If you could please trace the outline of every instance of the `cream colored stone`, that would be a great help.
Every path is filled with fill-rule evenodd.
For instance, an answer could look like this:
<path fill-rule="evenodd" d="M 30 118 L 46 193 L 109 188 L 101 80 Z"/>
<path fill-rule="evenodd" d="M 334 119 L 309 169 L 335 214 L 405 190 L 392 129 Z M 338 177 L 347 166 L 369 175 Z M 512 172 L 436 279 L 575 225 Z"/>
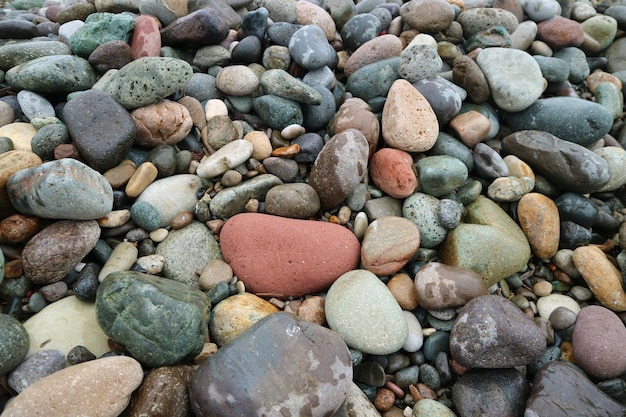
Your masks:
<path fill-rule="evenodd" d="M 535 175 L 530 166 L 519 158 L 513 155 L 506 155 L 503 159 L 508 169 L 510 176 L 520 177 L 526 177 L 531 178 L 535 182 Z"/>
<path fill-rule="evenodd" d="M 205 108 L 205 115 L 207 123 L 212 117 L 217 116 L 228 116 L 228 110 L 226 105 L 223 100 L 219 99 L 211 99 L 206 102 Z"/>
<path fill-rule="evenodd" d="M 50 304 L 38 313 L 29 318 L 24 324 L 30 338 L 30 346 L 28 356 L 45 349 L 55 349 L 61 351 L 65 356 L 74 347 L 80 345 L 84 346 L 96 356 L 100 356 L 109 351 L 108 337 L 102 330 L 97 322 L 94 303 L 89 303 L 78 300 L 75 296 L 69 296 Z"/>
<path fill-rule="evenodd" d="M 113 228 L 121 226 L 125 224 L 131 217 L 130 210 L 126 209 L 122 209 L 120 210 L 114 210 L 109 213 L 104 217 L 97 220 L 99 225 L 104 228 Z"/>
<path fill-rule="evenodd" d="M 37 381 L 30 385 L 9 403 L 1 415 L 8 417 L 59 417 L 76 416 L 115 417 L 119 416 L 129 403 L 132 392 L 137 389 L 143 380 L 143 371 L 140 363 L 131 357 L 123 356 L 112 356 L 85 362 L 60 370 Z"/>
<path fill-rule="evenodd" d="M 220 282 L 230 282 L 233 277 L 233 272 L 231 267 L 227 263 L 220 259 L 214 259 L 205 266 L 199 278 L 199 284 L 201 289 L 205 291 L 209 290 Z"/>
<path fill-rule="evenodd" d="M 623 289 L 621 272 L 613 265 L 602 251 L 597 246 L 583 246 L 575 249 L 573 256 L 573 262 L 580 272 L 583 278 L 597 299 L 604 307 L 617 312 L 626 311 L 626 294 Z"/>
<path fill-rule="evenodd" d="M 155 165 L 150 162 L 143 162 L 137 169 L 127 183 L 125 190 L 127 196 L 133 198 L 138 196 L 158 177 L 158 170 Z"/>
<path fill-rule="evenodd" d="M 130 242 L 123 241 L 116 246 L 103 266 L 98 276 L 99 281 L 102 282 L 110 273 L 122 271 L 128 271 L 137 259 L 138 251 L 135 245 Z"/>
<path fill-rule="evenodd" d="M 14 122 L 1 127 L 0 128 L 0 137 L 7 137 L 11 139 L 14 145 L 14 150 L 19 150 L 32 151 L 31 145 L 31 141 L 36 132 L 35 128 L 30 123 L 22 122 Z"/>
<path fill-rule="evenodd" d="M 244 136 L 244 140 L 246 140 L 253 145 L 253 149 L 252 158 L 260 161 L 271 156 L 273 151 L 271 143 L 269 138 L 264 132 L 260 131 L 253 131 L 248 133 Z"/>
<path fill-rule="evenodd" d="M 295 8 L 296 20 L 299 25 L 316 25 L 322 29 L 328 41 L 334 40 L 336 30 L 336 26 L 334 21 L 330 14 L 323 8 L 313 3 L 306 1 L 297 1 Z"/>
<path fill-rule="evenodd" d="M 291 124 L 282 129 L 280 133 L 282 138 L 288 140 L 292 140 L 305 133 L 306 131 L 304 127 L 300 125 L 296 124 Z"/>
<path fill-rule="evenodd" d="M 157 229 L 152 231 L 149 235 L 151 240 L 152 240 L 157 243 L 159 243 L 163 241 L 168 236 L 169 232 L 167 229 L 163 228 L 159 228 Z"/>
<path fill-rule="evenodd" d="M 409 152 L 425 152 L 433 147 L 439 134 L 439 126 L 437 118 L 431 106 L 424 96 L 406 80 L 398 79 L 391 86 L 383 109 L 382 120 L 382 134 L 386 143 L 391 147 Z"/>

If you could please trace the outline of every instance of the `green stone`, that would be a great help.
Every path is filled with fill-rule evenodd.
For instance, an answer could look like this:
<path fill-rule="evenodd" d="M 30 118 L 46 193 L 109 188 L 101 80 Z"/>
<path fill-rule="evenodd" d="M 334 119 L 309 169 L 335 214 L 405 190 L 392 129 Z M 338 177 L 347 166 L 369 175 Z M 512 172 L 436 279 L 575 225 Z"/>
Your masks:
<path fill-rule="evenodd" d="M 16 66 L 37 58 L 46 56 L 63 55 L 71 55 L 72 51 L 65 43 L 58 41 L 31 41 L 27 42 L 20 42 L 8 44 L 0 47 L 0 69 L 6 71 Z"/>
<path fill-rule="evenodd" d="M 44 160 L 50 160 L 54 159 L 54 150 L 58 145 L 70 142 L 70 137 L 69 132 L 66 126 L 62 124 L 49 124 L 44 126 L 36 132 L 31 141 L 31 145 L 32 151 Z"/>
<path fill-rule="evenodd" d="M 112 340 L 124 346 L 134 358 L 150 367 L 173 365 L 185 359 L 193 358 L 202 350 L 208 330 L 209 301 L 205 294 L 186 285 L 164 278 L 131 271 L 110 273 L 99 286 L 96 298 L 96 317 L 101 328 Z"/>
<path fill-rule="evenodd" d="M 6 8 L 17 10 L 26 10 L 36 8 L 38 9 L 43 7 L 44 0 L 17 0 L 6 4 Z"/>
<path fill-rule="evenodd" d="M 73 55 L 56 55 L 54 56 L 46 56 L 34 59 L 12 68 L 6 72 L 6 83 L 16 90 L 28 90 L 40 93 L 66 93 L 91 89 L 98 77 L 87 60 Z"/>
<path fill-rule="evenodd" d="M 5 375 L 21 363 L 25 359 L 30 347 L 30 341 L 29 336 L 26 330 L 20 322 L 12 316 L 5 314 L 0 314 L 0 333 L 3 337 L 0 337 L 0 375 Z"/>
<path fill-rule="evenodd" d="M 447 155 L 461 160 L 467 167 L 468 171 L 472 171 L 473 167 L 473 154 L 465 144 L 451 135 L 444 132 L 440 132 L 437 138 L 435 145 L 428 151 L 428 155 Z"/>
<path fill-rule="evenodd" d="M 614 84 L 609 82 L 603 82 L 598 84 L 594 94 L 596 103 L 597 103 L 607 108 L 612 115 L 614 119 L 621 118 L 624 100 L 622 91 Z"/>
<path fill-rule="evenodd" d="M 220 191 L 210 202 L 210 212 L 217 218 L 226 219 L 244 211 L 246 203 L 253 198 L 263 201 L 268 191 L 275 186 L 282 184 L 282 181 L 276 176 L 269 174 L 263 174 L 252 178 L 237 185 Z"/>
<path fill-rule="evenodd" d="M 347 79 L 346 90 L 355 96 L 369 102 L 373 97 L 386 97 L 389 90 L 394 81 L 401 77 L 398 72 L 398 68 L 400 61 L 400 57 L 394 57 L 372 63 L 364 66 L 356 71 Z"/>
<path fill-rule="evenodd" d="M 78 55 L 86 58 L 100 45 L 110 41 L 119 40 L 126 42 L 130 40 L 131 33 L 135 25 L 134 17 L 129 14 L 97 13 L 93 13 L 88 16 L 84 25 L 80 26 L 70 37 L 70 48 Z"/>
<path fill-rule="evenodd" d="M 437 197 L 443 196 L 453 191 L 462 185 L 468 179 L 468 167 L 459 159 L 451 156 L 443 155 L 436 155 L 427 157 L 419 160 L 416 165 L 418 175 L 422 190 L 428 194 Z"/>
<path fill-rule="evenodd" d="M 254 99 L 252 104 L 255 111 L 263 120 L 270 127 L 274 129 L 280 130 L 291 124 L 303 125 L 303 116 L 301 107 L 297 102 L 270 94 L 267 94 Z"/>

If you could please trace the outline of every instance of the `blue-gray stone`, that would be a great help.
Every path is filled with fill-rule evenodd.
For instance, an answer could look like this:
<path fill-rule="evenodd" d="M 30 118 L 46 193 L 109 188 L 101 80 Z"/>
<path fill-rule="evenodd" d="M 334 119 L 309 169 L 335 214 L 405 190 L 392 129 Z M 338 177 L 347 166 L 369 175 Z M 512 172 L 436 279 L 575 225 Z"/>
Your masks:
<path fill-rule="evenodd" d="M 428 155 L 447 155 L 461 160 L 466 166 L 470 173 L 473 169 L 473 156 L 469 148 L 462 142 L 456 138 L 444 132 L 440 132 L 434 146 L 430 150 L 426 151 Z"/>
<path fill-rule="evenodd" d="M 347 81 L 346 90 L 355 96 L 361 98 L 366 101 L 368 101 L 376 97 L 386 97 L 389 90 L 394 81 L 401 77 L 398 72 L 398 68 L 400 61 L 400 57 L 393 57 L 369 64 L 362 67 L 350 75 Z"/>
<path fill-rule="evenodd" d="M 328 89 L 322 86 L 313 86 L 312 88 L 321 94 L 321 103 L 317 105 L 307 104 L 302 105 L 303 119 L 304 119 L 303 126 L 309 131 L 316 131 L 325 127 L 334 116 L 336 111 L 336 103 L 333 93 Z"/>
<path fill-rule="evenodd" d="M 97 80 L 97 75 L 87 60 L 73 55 L 56 55 L 39 57 L 16 66 L 8 70 L 5 75 L 5 82 L 17 91 L 23 89 L 41 93 L 68 93 L 85 90 L 91 88 Z"/>
<path fill-rule="evenodd" d="M 56 116 L 54 108 L 50 102 L 44 97 L 31 91 L 23 90 L 17 94 L 18 103 L 19 103 L 23 114 L 30 120 L 37 118 L 55 117 Z"/>
<path fill-rule="evenodd" d="M 281 130 L 285 127 L 291 124 L 303 125 L 303 116 L 301 106 L 297 102 L 271 94 L 267 94 L 254 99 L 252 104 L 254 110 L 261 119 L 270 127 L 274 129 Z"/>
<path fill-rule="evenodd" d="M 276 22 L 267 29 L 267 34 L 272 42 L 274 44 L 282 46 L 288 47 L 292 35 L 302 27 L 302 25 L 286 22 Z"/>
<path fill-rule="evenodd" d="M 424 96 L 431 106 L 437 117 L 438 121 L 441 127 L 446 124 L 460 111 L 463 100 L 454 87 L 445 79 L 437 77 L 421 79 L 412 85 Z"/>
<path fill-rule="evenodd" d="M 194 358 L 202 350 L 208 330 L 209 301 L 205 294 L 184 284 L 165 278 L 129 271 L 110 273 L 102 282 L 98 288 L 96 302 L 96 318 L 103 331 L 115 342 L 125 346 L 131 356 L 150 367 L 157 367 L 177 364 L 182 360 Z"/>
<path fill-rule="evenodd" d="M 438 155 L 427 157 L 419 160 L 416 165 L 418 175 L 422 190 L 426 193 L 436 197 L 440 197 L 450 193 L 462 185 L 467 180 L 468 176 L 467 166 L 460 160 L 454 157 L 445 155 Z"/>
<path fill-rule="evenodd" d="M 561 221 L 571 221 L 586 228 L 590 228 L 599 219 L 599 209 L 591 200 L 579 194 L 571 192 L 565 192 L 558 197 L 554 202 L 556 203 Z"/>
<path fill-rule="evenodd" d="M 362 13 L 354 16 L 345 23 L 341 29 L 341 35 L 345 48 L 350 51 L 356 51 L 360 46 L 376 37 L 381 31 L 381 22 L 375 15 L 367 13 Z"/>
<path fill-rule="evenodd" d="M 79 161 L 71 158 L 47 162 L 35 167 L 24 169 L 11 176 L 7 184 L 7 192 L 14 207 L 22 214 L 51 219 L 91 220 L 103 217 L 112 210 L 113 202 L 113 194 L 111 186 L 101 174 Z"/>
<path fill-rule="evenodd" d="M 590 73 L 590 69 L 586 54 L 581 49 L 574 47 L 565 47 L 554 52 L 553 57 L 563 60 L 569 64 L 569 81 L 575 84 L 578 84 L 585 80 Z"/>
<path fill-rule="evenodd" d="M 135 25 L 135 21 L 133 15 L 121 13 L 117 14 L 111 13 L 92 13 L 85 19 L 85 23 L 76 30 L 71 36 L 69 41 L 71 49 L 79 56 L 86 58 L 100 45 L 109 41 L 120 40 L 128 42 Z"/>
<path fill-rule="evenodd" d="M 558 58 L 535 55 L 533 57 L 539 65 L 543 76 L 548 82 L 555 83 L 563 82 L 568 80 L 570 68 L 567 62 Z"/>
<path fill-rule="evenodd" d="M 525 110 L 515 113 L 509 113 L 505 115 L 506 123 L 513 132 L 527 130 L 535 130 L 549 133 L 559 138 L 585 147 L 600 139 L 609 132 L 613 124 L 613 116 L 607 108 L 591 101 L 573 97 L 551 97 L 538 100 Z"/>
<path fill-rule="evenodd" d="M 54 159 L 54 150 L 58 145 L 70 142 L 70 135 L 66 125 L 57 123 L 52 124 L 48 124 L 41 127 L 35 134 L 31 140 L 31 150 L 43 160 L 50 160 Z"/>
<path fill-rule="evenodd" d="M 66 367 L 66 359 L 64 354 L 57 350 L 48 349 L 37 352 L 30 356 L 9 374 L 7 381 L 10 387 L 19 394 L 30 385 L 40 379 Z"/>
<path fill-rule="evenodd" d="M 26 356 L 29 350 L 30 344 L 29 336 L 26 330 L 18 320 L 9 315 L 0 313 L 0 334 L 2 334 L 2 338 L 0 338 L 0 375 L 5 375 L 19 365 Z"/>
<path fill-rule="evenodd" d="M 292 57 L 297 64 L 308 70 L 320 68 L 325 66 L 334 67 L 334 64 L 337 60 L 337 54 L 329 43 L 324 33 L 320 27 L 316 25 L 307 25 L 297 30 L 290 38 L 288 48 Z"/>

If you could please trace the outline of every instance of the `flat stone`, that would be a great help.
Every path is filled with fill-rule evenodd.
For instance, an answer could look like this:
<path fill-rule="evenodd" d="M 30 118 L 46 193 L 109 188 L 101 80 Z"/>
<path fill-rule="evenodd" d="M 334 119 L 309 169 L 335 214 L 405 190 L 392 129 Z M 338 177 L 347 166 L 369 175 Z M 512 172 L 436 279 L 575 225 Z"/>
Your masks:
<path fill-rule="evenodd" d="M 341 27 L 341 35 L 345 48 L 349 51 L 357 50 L 360 46 L 373 39 L 382 31 L 382 25 L 380 20 L 374 15 L 370 13 L 361 13 L 351 16 L 348 21 Z"/>
<path fill-rule="evenodd" d="M 281 130 L 292 124 L 297 124 L 302 125 L 304 121 L 301 107 L 298 102 L 274 95 L 270 94 L 266 94 L 259 97 L 254 98 L 252 104 L 255 111 L 263 120 L 269 126 L 277 130 Z"/>
<path fill-rule="evenodd" d="M 234 273 L 254 294 L 265 293 L 281 297 L 292 296 L 296 297 L 321 291 L 329 287 L 340 275 L 357 267 L 360 256 L 360 244 L 354 235 L 347 229 L 335 224 L 322 222 L 292 219 L 253 213 L 244 213 L 232 217 L 223 226 L 220 233 L 220 244 L 224 259 L 232 268 Z"/>
<path fill-rule="evenodd" d="M 540 329 L 513 303 L 500 295 L 483 295 L 470 300 L 460 311 L 450 334 L 450 350 L 453 359 L 465 366 L 475 368 L 510 368 L 532 363 L 541 357 L 546 347 L 546 339 Z"/>
<path fill-rule="evenodd" d="M 301 321 L 286 313 L 279 312 L 270 315 L 257 323 L 231 343 L 220 349 L 196 370 L 192 378 L 189 390 L 192 409 L 196 415 L 216 415 L 225 416 L 253 415 L 258 412 L 269 415 L 278 407 L 280 413 L 318 417 L 332 415 L 342 404 L 352 383 L 352 367 L 349 354 L 345 344 L 337 334 L 316 324 Z M 251 350 L 258 353 L 250 356 Z"/>
<path fill-rule="evenodd" d="M 403 315 L 400 307 L 384 284 L 371 272 L 364 270 L 353 270 L 344 274 L 336 280 L 328 291 L 325 304 L 326 316 L 330 328 L 341 335 L 349 346 L 362 352 L 377 355 L 384 355 L 392 353 L 400 349 L 405 343 L 408 336 L 408 325 Z"/>
<path fill-rule="evenodd" d="M 405 22 L 412 28 L 425 33 L 436 33 L 444 30 L 448 28 L 454 19 L 455 15 L 454 10 L 449 3 L 439 0 L 419 0 L 406 3 L 400 8 L 400 15 Z"/>
<path fill-rule="evenodd" d="M 529 244 L 522 230 L 496 203 L 484 197 L 480 197 L 466 207 L 467 212 L 462 223 L 448 233 L 447 238 L 440 247 L 439 254 L 443 263 L 454 266 L 459 266 L 473 270 L 483 277 L 486 288 L 522 269 L 527 263 L 531 254 Z"/>
<path fill-rule="evenodd" d="M 605 307 L 615 312 L 626 311 L 626 295 L 621 283 L 621 272 L 613 265 L 602 251 L 597 246 L 582 246 L 574 250 L 573 261 L 596 298 Z"/>
<path fill-rule="evenodd" d="M 149 366 L 156 367 L 175 364 L 184 359 L 191 359 L 202 350 L 208 330 L 209 301 L 205 294 L 186 285 L 165 278 L 129 271 L 109 274 L 99 286 L 96 301 L 96 314 L 99 325 L 111 339 L 125 347 L 132 357 Z M 142 303 L 132 302 L 138 293 L 142 294 Z M 146 308 L 147 305 L 159 306 L 159 308 Z"/>
<path fill-rule="evenodd" d="M 89 361 L 69 367 L 54 373 L 42 379 L 31 385 L 13 400 L 5 409 L 3 414 L 19 417 L 25 416 L 36 417 L 42 416 L 57 417 L 72 415 L 78 415 L 86 410 L 103 417 L 114 417 L 119 415 L 128 405 L 131 393 L 140 385 L 143 379 L 143 371 L 140 364 L 132 358 L 123 356 L 113 356 Z M 56 401 L 61 397 L 65 401 Z"/>
<path fill-rule="evenodd" d="M 273 215 L 290 218 L 305 219 L 312 217 L 319 211 L 321 203 L 319 198 L 314 188 L 305 183 L 291 183 L 278 185 L 270 189 L 265 196 L 265 212 Z"/>
<path fill-rule="evenodd" d="M 417 251 L 420 245 L 420 233 L 416 224 L 405 218 L 389 216 L 372 221 L 366 230 L 362 241 L 361 252 L 361 262 L 364 268 L 380 276 L 394 274 L 404 267 Z"/>
<path fill-rule="evenodd" d="M 29 335 L 23 325 L 14 317 L 7 314 L 0 314 L 0 328 L 4 336 L 0 345 L 0 353 L 2 353 L 0 361 L 0 374 L 6 375 L 20 364 L 27 356 L 30 344 Z"/>
<path fill-rule="evenodd" d="M 418 270 L 415 276 L 414 282 L 418 304 L 428 310 L 440 310 L 461 307 L 466 304 L 470 300 L 479 296 L 489 294 L 481 276 L 469 269 L 452 266 L 437 262 L 429 262 Z"/>
<path fill-rule="evenodd" d="M 83 221 L 75 221 L 65 220 L 53 223 L 36 234 L 26 245 L 23 250 L 22 259 L 24 273 L 33 283 L 41 285 L 53 283 L 60 280 L 88 254 L 95 246 L 100 236 L 100 228 L 95 220 Z"/>
<path fill-rule="evenodd" d="M 520 199 L 517 210 L 520 225 L 528 240 L 533 254 L 539 258 L 544 259 L 548 259 L 555 255 L 558 249 L 560 232 L 560 220 L 558 208 L 554 202 L 548 197 L 542 194 L 536 193 L 529 193 Z"/>
<path fill-rule="evenodd" d="M 319 105 L 322 100 L 321 94 L 316 90 L 299 79 L 290 75 L 287 71 L 280 69 L 269 69 L 260 76 L 260 84 L 266 94 L 271 94 L 301 103 L 306 104 Z"/>
<path fill-rule="evenodd" d="M 96 219 L 104 216 L 111 211 L 113 203 L 113 193 L 111 187 L 101 174 L 79 161 L 67 158 L 60 160 L 52 161 L 30 168 L 23 169 L 11 177 L 7 183 L 7 192 L 14 207 L 22 214 L 38 216 L 44 218 L 85 220 Z"/>

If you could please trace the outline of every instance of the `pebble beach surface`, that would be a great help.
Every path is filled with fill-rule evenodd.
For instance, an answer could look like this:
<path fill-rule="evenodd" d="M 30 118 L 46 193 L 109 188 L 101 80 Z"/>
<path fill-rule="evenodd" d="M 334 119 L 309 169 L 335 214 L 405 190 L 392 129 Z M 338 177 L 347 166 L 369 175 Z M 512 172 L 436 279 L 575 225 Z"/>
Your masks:
<path fill-rule="evenodd" d="M 0 416 L 203 417 L 267 416 L 336 417 L 492 417 L 626 416 L 626 131 L 623 120 L 626 67 L 626 0 L 360 0 L 17 0 L 0 5 Z"/>

